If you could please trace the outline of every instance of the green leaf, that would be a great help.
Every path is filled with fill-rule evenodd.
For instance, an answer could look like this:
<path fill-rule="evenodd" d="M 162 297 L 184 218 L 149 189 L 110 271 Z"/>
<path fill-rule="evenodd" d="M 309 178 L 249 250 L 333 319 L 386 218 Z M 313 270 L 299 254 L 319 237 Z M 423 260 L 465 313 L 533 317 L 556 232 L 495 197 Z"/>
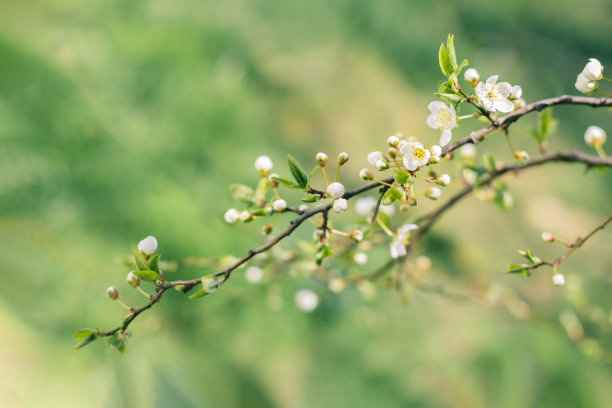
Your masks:
<path fill-rule="evenodd" d="M 98 334 L 99 333 L 95 332 L 81 339 L 81 341 L 74 346 L 75 349 L 79 349 L 89 344 L 94 341 L 98 338 Z M 77 333 L 75 333 L 75 339 Z"/>
<path fill-rule="evenodd" d="M 159 273 L 159 260 L 161 256 L 160 254 L 156 254 L 152 256 L 151 257 L 147 264 L 149 270 L 155 271 L 158 275 Z"/>
<path fill-rule="evenodd" d="M 308 196 L 301 198 L 301 201 L 307 203 L 313 203 L 317 201 L 317 196 L 315 195 L 311 195 L 313 196 Z"/>
<path fill-rule="evenodd" d="M 454 72 L 457 68 L 458 67 L 457 63 L 457 59 L 454 44 L 454 35 L 448 34 L 447 45 L 448 64 L 453 69 L 449 70 L 449 74 Z"/>
<path fill-rule="evenodd" d="M 442 43 L 439 50 L 439 64 L 442 72 L 447 78 L 453 71 L 448 62 L 448 53 L 444 43 Z"/>
<path fill-rule="evenodd" d="M 246 203 L 252 203 L 254 194 L 254 192 L 252 188 L 248 186 L 240 184 L 233 184 L 229 186 L 230 190 L 230 193 L 235 200 Z"/>
<path fill-rule="evenodd" d="M 441 101 L 445 103 L 453 104 L 455 105 L 461 102 L 462 97 L 461 95 L 457 93 L 445 92 L 435 92 L 434 95 Z"/>
<path fill-rule="evenodd" d="M 467 59 L 463 59 L 463 60 L 455 69 L 452 75 L 453 76 L 456 78 L 458 78 L 459 77 L 461 72 L 463 69 L 464 68 L 469 65 L 469 63 Z"/>
<path fill-rule="evenodd" d="M 558 125 L 558 121 L 552 117 L 552 108 L 548 108 L 543 110 L 538 113 L 537 122 L 537 127 L 536 131 L 537 135 L 536 139 L 539 143 L 545 140 L 549 137 L 549 135 L 555 132 Z"/>
<path fill-rule="evenodd" d="M 127 332 L 125 333 L 117 333 L 112 336 L 108 338 L 108 343 L 111 348 L 115 348 L 118 351 L 123 354 L 125 351 L 126 346 L 128 338 L 129 338 L 129 334 Z"/>
<path fill-rule="evenodd" d="M 533 264 L 538 263 L 540 262 L 539 258 L 533 256 L 530 252 L 530 250 L 525 251 L 519 250 L 518 253 L 522 256 L 528 260 Z"/>
<path fill-rule="evenodd" d="M 278 182 L 283 185 L 291 189 L 296 190 L 301 189 L 301 187 L 297 184 L 292 181 L 283 178 L 277 177 L 273 177 L 273 180 Z"/>
<path fill-rule="evenodd" d="M 410 175 L 408 172 L 401 170 L 395 169 L 394 172 L 393 176 L 395 180 L 398 184 L 405 185 L 408 181 Z"/>
<path fill-rule="evenodd" d="M 488 171 L 494 171 L 496 167 L 496 163 L 495 159 L 493 155 L 489 153 L 486 153 L 483 157 L 485 164 L 486 168 L 487 166 Z"/>
<path fill-rule="evenodd" d="M 531 272 L 527 269 L 525 265 L 519 265 L 509 264 L 508 266 L 507 264 L 508 271 L 505 273 L 512 274 L 518 274 L 520 273 L 528 277 L 531 275 Z"/>
<path fill-rule="evenodd" d="M 333 250 L 330 249 L 328 245 L 323 245 L 317 249 L 316 258 L 315 262 L 317 265 L 321 265 L 323 260 L 327 257 L 331 256 L 333 254 Z"/>
<path fill-rule="evenodd" d="M 267 178 L 261 178 L 254 194 L 254 197 L 257 202 L 265 202 L 266 200 L 266 195 L 269 185 Z"/>
<path fill-rule="evenodd" d="M 273 211 L 272 207 L 268 206 L 261 208 L 260 208 L 250 213 L 254 216 L 268 216 L 273 213 Z"/>
<path fill-rule="evenodd" d="M 294 157 L 290 154 L 288 154 L 288 163 L 292 174 L 299 187 L 305 189 L 308 183 L 308 179 L 304 171 L 301 166 Z"/>
<path fill-rule="evenodd" d="M 145 262 L 143 261 L 141 253 L 139 253 L 138 249 L 135 249 L 134 253 L 135 263 L 138 269 L 141 270 L 147 270 L 148 268 L 145 264 Z"/>
<path fill-rule="evenodd" d="M 86 328 L 74 333 L 73 334 L 74 339 L 79 340 L 83 339 L 92 335 L 97 335 L 98 331 L 96 330 Z"/>
<path fill-rule="evenodd" d="M 401 201 L 403 196 L 403 191 L 400 187 L 395 187 L 388 190 L 387 190 L 383 197 L 382 202 L 383 205 L 389 205 L 393 203 L 395 201 Z"/>
<path fill-rule="evenodd" d="M 315 166 L 311 171 L 308 177 L 308 180 L 310 180 L 315 173 L 321 168 L 319 165 Z"/>
<path fill-rule="evenodd" d="M 158 272 L 157 272 L 153 270 L 137 270 L 132 272 L 141 279 L 145 281 L 152 282 L 156 280 L 159 276 Z"/>

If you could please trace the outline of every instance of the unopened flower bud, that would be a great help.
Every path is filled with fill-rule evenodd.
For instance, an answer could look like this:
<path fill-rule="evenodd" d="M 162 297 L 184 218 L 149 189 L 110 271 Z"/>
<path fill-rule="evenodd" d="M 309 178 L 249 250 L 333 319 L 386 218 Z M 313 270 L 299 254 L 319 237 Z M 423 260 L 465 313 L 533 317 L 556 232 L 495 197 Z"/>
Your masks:
<path fill-rule="evenodd" d="M 348 204 L 347 200 L 342 198 L 339 198 L 334 201 L 332 206 L 335 212 L 336 211 L 338 213 L 345 211 L 347 208 Z"/>
<path fill-rule="evenodd" d="M 564 275 L 557 273 L 553 275 L 553 281 L 554 285 L 558 286 L 562 286 L 565 285 L 565 279 Z"/>
<path fill-rule="evenodd" d="M 345 164 L 349 159 L 349 157 L 348 153 L 344 152 L 343 152 L 338 155 L 338 164 L 341 165 Z"/>
<path fill-rule="evenodd" d="M 365 181 L 370 181 L 374 179 L 374 176 L 372 172 L 368 169 L 362 169 L 360 172 L 360 178 Z"/>
<path fill-rule="evenodd" d="M 518 85 L 516 85 L 512 87 L 511 90 L 509 97 L 511 99 L 516 99 L 521 97 L 522 95 L 522 88 Z"/>
<path fill-rule="evenodd" d="M 603 67 L 599 60 L 590 57 L 589 61 L 584 68 L 582 72 L 586 79 L 590 81 L 595 81 L 600 80 L 603 76 Z"/>
<path fill-rule="evenodd" d="M 138 251 L 143 253 L 147 255 L 151 255 L 152 254 L 156 251 L 158 243 L 157 242 L 156 238 L 152 236 L 149 236 L 139 242 L 138 247 Z"/>
<path fill-rule="evenodd" d="M 273 163 L 269 156 L 262 155 L 257 158 L 254 165 L 256 170 L 263 176 L 267 175 L 272 168 L 273 168 Z"/>
<path fill-rule="evenodd" d="M 600 146 L 604 144 L 606 140 L 606 132 L 601 128 L 597 126 L 589 126 L 586 130 L 584 137 L 585 141 L 587 145 L 595 146 L 599 145 Z"/>
<path fill-rule="evenodd" d="M 517 98 L 517 99 L 513 101 L 515 110 L 523 108 L 526 106 L 526 102 L 525 99 L 521 98 Z"/>
<path fill-rule="evenodd" d="M 410 205 L 410 203 L 408 199 L 403 199 L 400 204 L 400 211 L 405 212 L 409 209 Z"/>
<path fill-rule="evenodd" d="M 417 201 L 416 196 L 412 195 L 411 195 L 408 200 L 409 206 L 417 206 Z"/>
<path fill-rule="evenodd" d="M 271 224 L 267 224 L 262 227 L 262 234 L 264 235 L 268 235 L 272 232 L 273 228 L 273 225 Z"/>
<path fill-rule="evenodd" d="M 281 177 L 276 173 L 271 173 L 268 177 L 268 181 L 271 186 L 275 188 L 276 187 L 278 186 L 279 182 L 273 179 Z"/>
<path fill-rule="evenodd" d="M 383 154 L 379 151 L 375 151 L 368 154 L 367 160 L 370 165 L 375 166 L 378 160 L 383 158 Z"/>
<path fill-rule="evenodd" d="M 388 149 L 388 153 L 391 158 L 394 159 L 397 157 L 398 153 L 397 149 L 393 147 L 392 147 Z"/>
<path fill-rule="evenodd" d="M 387 169 L 390 167 L 388 162 L 385 160 L 381 158 L 376 161 L 375 166 L 378 170 L 382 171 Z"/>
<path fill-rule="evenodd" d="M 436 183 L 443 186 L 446 186 L 450 184 L 450 176 L 447 174 L 442 174 L 436 179 Z"/>
<path fill-rule="evenodd" d="M 430 150 L 431 155 L 440 156 L 442 152 L 442 151 L 441 147 L 437 145 L 432 145 L 434 146 L 431 146 L 429 150 Z"/>
<path fill-rule="evenodd" d="M 472 144 L 466 144 L 462 146 L 460 150 L 460 154 L 463 159 L 472 159 L 475 157 L 476 153 L 476 149 L 474 145 Z"/>
<path fill-rule="evenodd" d="M 106 289 L 106 296 L 114 300 L 117 299 L 118 299 L 118 292 L 116 288 L 112 286 Z"/>
<path fill-rule="evenodd" d="M 140 282 L 140 280 L 133 272 L 129 272 L 126 278 L 126 282 L 135 288 L 139 286 Z"/>
<path fill-rule="evenodd" d="M 253 219 L 253 215 L 248 211 L 245 210 L 240 213 L 240 221 L 246 222 L 251 220 Z"/>
<path fill-rule="evenodd" d="M 440 156 L 436 155 L 430 155 L 428 162 L 432 164 L 435 164 L 440 162 Z"/>
<path fill-rule="evenodd" d="M 287 206 L 287 202 L 285 200 L 281 199 L 278 199 L 273 202 L 273 209 L 278 212 L 281 212 L 285 210 Z"/>
<path fill-rule="evenodd" d="M 399 146 L 400 140 L 398 136 L 392 135 L 394 136 L 390 136 L 387 140 L 387 144 L 391 147 L 395 147 L 396 148 Z"/>
<path fill-rule="evenodd" d="M 313 241 L 319 241 L 323 235 L 323 230 L 321 229 L 316 229 L 313 233 Z"/>
<path fill-rule="evenodd" d="M 349 233 L 349 237 L 358 242 L 362 241 L 364 237 L 363 232 L 360 230 L 354 230 Z"/>
<path fill-rule="evenodd" d="M 316 159 L 319 164 L 321 167 L 325 167 L 327 163 L 328 159 L 328 157 L 325 153 L 321 152 L 316 155 Z"/>
<path fill-rule="evenodd" d="M 231 208 L 225 212 L 224 217 L 225 221 L 228 223 L 235 223 L 240 217 L 240 212 L 234 208 Z"/>
<path fill-rule="evenodd" d="M 476 69 L 472 68 L 470 68 L 466 70 L 464 74 L 464 78 L 472 87 L 476 87 L 479 81 L 479 74 Z"/>
<path fill-rule="evenodd" d="M 353 258 L 356 264 L 357 263 L 359 265 L 363 265 L 368 262 L 368 257 L 366 253 L 362 252 L 356 252 Z"/>
<path fill-rule="evenodd" d="M 345 190 L 344 185 L 338 182 L 333 182 L 327 186 L 327 192 L 332 198 L 336 199 L 341 198 L 344 194 Z"/>
<path fill-rule="evenodd" d="M 431 187 L 425 192 L 425 196 L 433 200 L 436 200 L 441 197 L 442 192 L 441 191 L 438 187 Z"/>
<path fill-rule="evenodd" d="M 552 233 L 548 232 L 544 232 L 541 234 L 541 238 L 544 242 L 551 243 L 549 242 L 554 242 L 556 238 L 555 237 Z"/>
<path fill-rule="evenodd" d="M 528 162 L 530 157 L 528 153 L 525 151 L 515 151 L 514 153 L 515 159 L 522 163 L 526 163 Z"/>

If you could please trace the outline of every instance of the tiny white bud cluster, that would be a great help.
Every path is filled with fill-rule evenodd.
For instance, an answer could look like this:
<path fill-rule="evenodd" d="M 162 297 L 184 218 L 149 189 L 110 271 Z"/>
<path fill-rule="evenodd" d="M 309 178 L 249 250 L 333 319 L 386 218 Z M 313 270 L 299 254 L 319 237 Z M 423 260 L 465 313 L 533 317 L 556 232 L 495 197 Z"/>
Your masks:
<path fill-rule="evenodd" d="M 360 178 L 365 181 L 370 181 L 374 179 L 374 176 L 372 172 L 368 169 L 362 169 L 360 172 Z"/>
<path fill-rule="evenodd" d="M 581 92 L 587 94 L 592 92 L 596 90 L 598 86 L 597 81 L 603 78 L 603 67 L 599 60 L 594 58 L 590 58 L 588 63 L 585 66 L 582 72 L 578 74 L 575 84 L 576 89 Z"/>
<path fill-rule="evenodd" d="M 377 161 L 381 159 L 384 159 L 383 153 L 379 151 L 375 151 L 370 153 L 369 152 L 367 159 L 368 163 L 373 166 L 376 166 Z"/>
<path fill-rule="evenodd" d="M 476 147 L 472 144 L 466 144 L 461 147 L 460 152 L 460 156 L 464 159 L 472 159 L 475 157 L 476 153 Z"/>
<path fill-rule="evenodd" d="M 382 171 L 390 168 L 389 164 L 385 159 L 381 158 L 376 161 L 375 166 L 377 169 L 378 170 Z"/>
<path fill-rule="evenodd" d="M 151 255 L 152 254 L 156 251 L 158 243 L 157 242 L 156 238 L 152 236 L 149 236 L 139 242 L 138 247 L 138 251 L 143 253 L 147 255 Z"/>
<path fill-rule="evenodd" d="M 387 144 L 391 147 L 395 147 L 396 148 L 399 146 L 400 140 L 398 136 L 392 135 L 394 136 L 390 136 L 387 140 Z"/>
<path fill-rule="evenodd" d="M 106 296 L 114 300 L 118 298 L 118 293 L 117 289 L 113 286 L 106 288 Z"/>
<path fill-rule="evenodd" d="M 464 74 L 464 78 L 472 87 L 476 87 L 480 79 L 479 74 L 477 70 L 473 68 L 470 68 L 466 70 Z"/>

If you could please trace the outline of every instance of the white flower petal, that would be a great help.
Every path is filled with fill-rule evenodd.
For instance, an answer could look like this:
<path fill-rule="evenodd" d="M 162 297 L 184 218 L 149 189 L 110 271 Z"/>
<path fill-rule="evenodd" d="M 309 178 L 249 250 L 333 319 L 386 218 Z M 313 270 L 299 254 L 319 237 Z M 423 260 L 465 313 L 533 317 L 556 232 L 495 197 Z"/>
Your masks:
<path fill-rule="evenodd" d="M 500 91 L 502 97 L 506 98 L 511 94 L 512 90 L 512 86 L 507 82 L 500 82 L 502 83 L 498 83 L 499 88 L 501 92 Z"/>
<path fill-rule="evenodd" d="M 443 130 L 441 133 L 440 141 L 439 142 L 440 146 L 445 146 L 450 142 L 451 138 L 451 131 L 449 130 Z"/>
<path fill-rule="evenodd" d="M 438 122 L 435 114 L 432 114 L 428 116 L 426 122 L 427 126 L 434 129 L 438 129 L 439 125 L 439 122 Z"/>
<path fill-rule="evenodd" d="M 488 78 L 486 82 L 486 85 L 491 85 L 497 82 L 499 75 L 493 75 Z"/>
<path fill-rule="evenodd" d="M 428 110 L 433 113 L 437 112 L 437 111 L 446 107 L 446 105 L 442 102 L 438 101 L 434 101 L 428 104 Z"/>
<path fill-rule="evenodd" d="M 496 101 L 493 103 L 494 109 L 504 113 L 508 113 L 514 110 L 514 104 L 510 101 L 507 99 L 502 99 L 504 100 Z"/>

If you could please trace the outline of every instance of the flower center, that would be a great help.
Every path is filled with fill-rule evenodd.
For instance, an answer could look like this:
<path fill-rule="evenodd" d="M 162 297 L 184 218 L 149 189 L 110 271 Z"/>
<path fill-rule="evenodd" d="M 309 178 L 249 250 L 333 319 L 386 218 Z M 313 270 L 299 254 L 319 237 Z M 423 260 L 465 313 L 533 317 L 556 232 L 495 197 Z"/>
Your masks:
<path fill-rule="evenodd" d="M 441 130 L 449 125 L 452 119 L 452 116 L 448 110 L 439 110 L 436 115 L 436 120 L 439 124 L 438 129 Z"/>
<path fill-rule="evenodd" d="M 493 83 L 495 84 L 492 84 L 491 88 L 487 93 L 487 98 L 494 101 L 497 100 L 497 101 L 501 100 L 505 99 L 504 98 L 501 85 L 497 83 Z"/>
<path fill-rule="evenodd" d="M 421 160 L 425 157 L 425 153 L 424 148 L 413 148 L 411 152 L 411 156 L 413 160 Z"/>

